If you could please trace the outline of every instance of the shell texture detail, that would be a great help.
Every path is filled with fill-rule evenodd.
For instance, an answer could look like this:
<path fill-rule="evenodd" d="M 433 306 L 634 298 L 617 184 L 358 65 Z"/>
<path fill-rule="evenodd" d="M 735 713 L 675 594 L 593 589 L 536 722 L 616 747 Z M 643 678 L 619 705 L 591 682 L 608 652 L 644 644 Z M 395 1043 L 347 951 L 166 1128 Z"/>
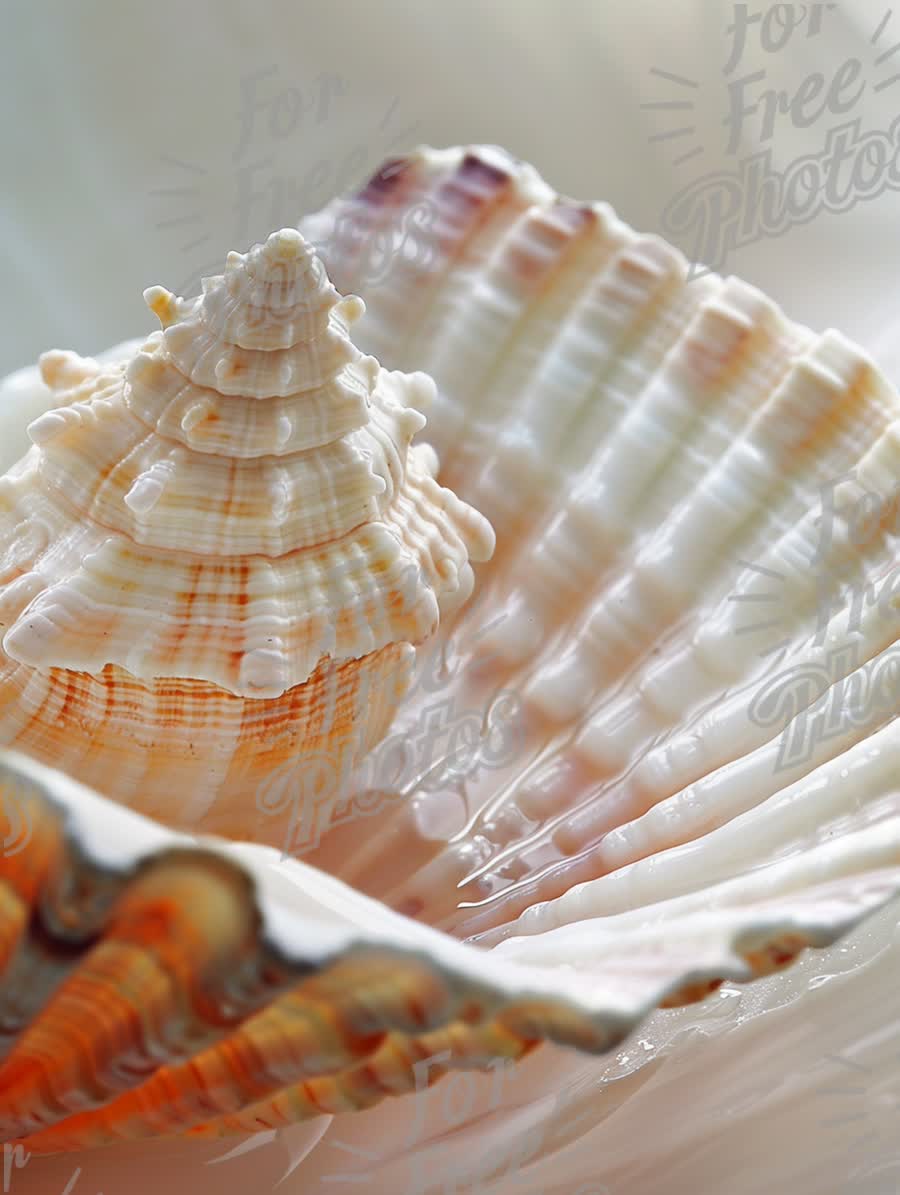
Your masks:
<path fill-rule="evenodd" d="M 865 354 L 837 332 L 815 333 L 791 322 L 764 294 L 734 278 L 691 277 L 684 257 L 655 237 L 634 233 L 603 204 L 585 205 L 557 196 L 530 167 L 491 147 L 426 150 L 386 163 L 364 189 L 300 223 L 340 287 L 367 276 L 366 248 L 374 239 L 397 248 L 369 294 L 358 341 L 397 369 L 415 359 L 438 383 L 427 433 L 441 460 L 441 479 L 492 519 L 499 549 L 479 574 L 479 595 L 444 632 L 452 646 L 439 699 L 454 710 L 515 708 L 505 729 L 516 750 L 502 753 L 485 736 L 478 754 L 448 742 L 369 818 L 338 827 L 307 859 L 408 914 L 484 943 L 622 914 L 671 897 L 705 901 L 709 884 L 789 859 L 858 827 L 888 824 L 899 811 L 900 743 L 898 704 L 900 398 Z M 434 698 L 418 685 L 395 719 L 391 737 L 413 739 Z M 421 205 L 429 217 L 408 221 L 408 204 Z"/>
<path fill-rule="evenodd" d="M 626 916 L 585 926 L 575 967 L 560 971 L 560 957 L 573 957 L 564 931 L 508 941 L 503 951 L 481 951 L 392 913 L 367 897 L 292 859 L 281 866 L 273 849 L 185 837 L 112 805 L 75 782 L 23 756 L 7 752 L 0 761 L 0 809 L 18 811 L 30 834 L 27 851 L 0 855 L 2 1058 L 0 1065 L 0 1132 L 5 1143 L 19 1142 L 34 1153 L 68 1151 L 175 1133 L 222 1137 L 358 1109 L 421 1088 L 420 1063 L 439 1057 L 428 1082 L 453 1069 L 482 1069 L 523 1056 L 544 1038 L 596 1053 L 610 1049 L 654 1006 L 696 1000 L 724 978 L 744 981 L 779 967 L 803 946 L 823 946 L 886 900 L 898 887 L 897 838 L 870 829 L 812 852 L 800 865 L 782 865 L 765 878 L 715 886 L 704 904 L 674 901 L 660 905 L 653 925 Z"/>
<path fill-rule="evenodd" d="M 386 728 L 410 668 L 412 647 L 434 634 L 442 612 L 467 598 L 473 582 L 469 557 L 485 559 L 494 540 L 487 522 L 434 482 L 432 450 L 411 445 L 434 387 L 423 373 L 390 373 L 354 348 L 348 330 L 364 308 L 357 297 L 340 298 L 300 233 L 287 228 L 244 254 L 230 253 L 222 276 L 206 279 L 202 296 L 184 301 L 155 286 L 144 295 L 164 326 L 122 364 L 105 365 L 67 353 L 45 353 L 40 367 L 59 404 L 30 424 L 31 452 L 0 483 L 1 738 L 173 823 L 207 817 L 219 831 L 251 837 L 256 790 L 277 762 L 311 750 L 352 758 L 372 745 Z M 175 785 L 194 796 L 182 810 L 171 802 Z"/>
<path fill-rule="evenodd" d="M 735 278 L 693 277 L 677 250 L 629 228 L 606 206 L 561 198 L 529 166 L 490 146 L 418 151 L 384 164 L 366 186 L 228 265 L 196 301 L 147 292 L 164 329 L 109 364 L 50 354 L 42 369 L 63 402 L 31 426 L 36 447 L 2 481 L 4 660 L 0 680 L 7 740 L 109 790 L 115 776 L 157 820 L 268 840 L 271 847 L 184 838 L 13 752 L 0 765 L 0 811 L 22 810 L 0 858 L 0 1024 L 7 1050 L 0 1072 L 0 1118 L 5 1140 L 45 1153 L 167 1136 L 238 1136 L 365 1108 L 359 1138 L 383 1148 L 379 1179 L 397 1190 L 407 1154 L 434 1157 L 443 1133 L 409 1145 L 408 1122 L 423 1079 L 532 1055 L 518 1070 L 566 1071 L 551 1043 L 599 1054 L 612 1049 L 645 1018 L 787 967 L 810 947 L 826 947 L 900 893 L 900 725 L 897 708 L 900 397 L 863 352 L 839 333 L 797 326 L 765 294 Z M 295 780 L 311 780 L 316 719 L 358 721 L 362 702 L 378 728 L 318 786 L 316 834 L 302 818 L 265 817 L 246 793 L 296 757 Z M 560 1111 L 567 1148 L 540 1143 L 528 1175 L 491 1174 L 479 1191 L 590 1190 L 567 1182 L 577 1130 Z M 234 657 L 234 584 L 280 637 L 277 656 Z M 450 1136 L 459 1152 L 498 1125 L 523 1142 L 535 1107 L 518 1094 Z M 426 583 L 420 600 L 391 604 L 391 575 L 371 568 L 389 539 Z M 268 245 L 313 267 L 312 244 L 333 281 L 265 283 Z M 340 1141 L 314 1125 L 295 1190 L 334 1189 L 323 1147 Z M 94 754 L 81 754 L 75 729 L 85 710 L 104 727 Z M 429 381 L 435 382 L 423 449 L 406 450 Z M 373 1157 L 363 1147 L 343 1161 L 348 1183 L 367 1180 Z M 362 591 L 371 604 L 345 627 L 333 611 Z M 179 639 L 180 595 L 190 589 L 192 641 Z M 282 518 L 266 517 L 256 478 L 280 497 Z M 443 1189 L 440 1165 L 420 1174 L 422 1195 Z M 85 1000 L 103 1012 L 90 1034 L 79 1030 Z M 303 472 L 308 522 L 289 490 Z M 321 577 L 340 576 L 339 594 L 322 601 Z M 350 540 L 347 570 L 335 566 L 335 545 Z M 390 632 L 354 639 L 391 614 Z M 335 636 L 324 661 L 307 645 Z M 271 609 L 288 593 L 293 620 Z M 196 540 L 180 515 L 195 511 Z"/>

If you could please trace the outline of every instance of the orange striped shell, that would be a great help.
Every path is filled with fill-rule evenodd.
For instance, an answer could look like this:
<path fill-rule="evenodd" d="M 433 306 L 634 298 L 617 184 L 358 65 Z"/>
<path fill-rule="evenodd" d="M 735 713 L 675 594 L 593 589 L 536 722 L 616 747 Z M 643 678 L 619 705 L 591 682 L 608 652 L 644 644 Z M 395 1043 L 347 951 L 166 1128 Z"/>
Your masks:
<path fill-rule="evenodd" d="M 412 671 L 413 647 L 433 635 L 443 612 L 465 600 L 473 586 L 469 558 L 485 559 L 494 546 L 487 522 L 434 481 L 434 455 L 427 446 L 409 447 L 434 389 L 426 375 L 389 373 L 354 347 L 347 332 L 364 308 L 359 298 L 340 298 L 300 233 L 285 229 L 244 255 L 230 254 L 223 276 L 208 279 L 198 300 L 181 300 L 156 287 L 145 296 L 164 326 L 124 362 L 106 367 L 67 353 L 44 354 L 42 372 L 58 403 L 28 428 L 35 447 L 0 483 L 0 738 L 167 822 L 243 837 L 283 835 L 277 815 L 258 827 L 258 794 L 270 773 L 311 751 L 327 755 L 341 774 L 383 736 Z"/>

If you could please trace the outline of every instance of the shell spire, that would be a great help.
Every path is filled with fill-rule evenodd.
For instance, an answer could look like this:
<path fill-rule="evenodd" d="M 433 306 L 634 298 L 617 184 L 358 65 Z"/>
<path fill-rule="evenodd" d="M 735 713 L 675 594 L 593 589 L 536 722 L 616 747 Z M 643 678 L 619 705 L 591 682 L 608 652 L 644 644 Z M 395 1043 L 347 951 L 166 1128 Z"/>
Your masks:
<path fill-rule="evenodd" d="M 54 684 L 78 675 L 89 736 L 121 733 L 129 757 L 142 733 L 127 724 L 135 715 L 155 726 L 173 701 L 194 703 L 198 721 L 217 720 L 227 754 L 272 751 L 262 740 L 264 729 L 296 749 L 356 754 L 383 734 L 410 670 L 411 648 L 434 634 L 442 612 L 465 601 L 474 585 L 470 561 L 489 558 L 494 534 L 483 518 L 434 481 L 436 458 L 428 446 L 410 447 L 436 389 L 427 374 L 388 372 L 355 347 L 348 332 L 365 308 L 361 298 L 340 295 L 300 232 L 285 228 L 244 254 L 230 253 L 222 275 L 204 279 L 202 295 L 185 300 L 156 285 L 144 297 L 162 325 L 125 364 L 104 368 L 65 353 L 42 358 L 45 381 L 61 388 L 60 404 L 28 428 L 34 447 L 15 480 L 5 478 L 0 509 L 2 664 L 0 686 L 27 707 L 26 691 L 48 710 Z M 71 726 L 64 743 L 24 709 L 4 725 L 3 741 L 33 749 L 36 741 L 67 752 L 71 773 L 109 788 L 108 777 L 83 769 Z M 198 729 L 180 715 L 176 729 L 193 755 Z M 146 757 L 128 768 L 146 780 L 156 765 Z M 205 756 L 206 799 L 220 787 Z M 161 750 L 158 735 L 145 744 L 151 755 Z M 131 715 L 114 698 L 130 701 Z"/>

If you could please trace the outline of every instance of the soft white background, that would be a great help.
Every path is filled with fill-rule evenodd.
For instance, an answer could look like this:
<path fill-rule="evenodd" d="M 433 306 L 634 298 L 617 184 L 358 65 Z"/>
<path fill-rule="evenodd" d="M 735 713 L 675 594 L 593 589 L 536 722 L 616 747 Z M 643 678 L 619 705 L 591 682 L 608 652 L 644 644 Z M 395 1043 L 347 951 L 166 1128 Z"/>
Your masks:
<path fill-rule="evenodd" d="M 0 323 L 0 372 L 28 364 L 49 346 L 89 353 L 157 326 L 140 300 L 143 288 L 157 282 L 178 290 L 223 257 L 360 180 L 387 155 L 417 143 L 499 142 L 537 166 L 554 187 L 580 198 L 604 198 L 641 230 L 659 230 L 667 201 L 699 175 L 736 167 L 724 146 L 726 27 L 735 6 L 714 0 L 459 0 L 453 2 L 212 0 L 7 0 L 0 10 L 0 160 L 3 166 L 0 237 L 4 301 Z M 894 913 L 886 913 L 845 945 L 807 958 L 795 972 L 681 1013 L 654 1018 L 623 1059 L 583 1063 L 584 1075 L 612 1077 L 600 1124 L 587 1143 L 615 1193 L 748 1195 L 771 1190 L 889 1195 L 898 1180 L 898 1038 L 895 1016 L 900 968 Z M 842 215 L 828 215 L 733 254 L 727 268 L 766 289 L 795 317 L 819 329 L 835 325 L 870 347 L 891 371 L 899 358 L 892 329 L 899 309 L 900 195 L 889 192 Z M 268 1191 L 285 1168 L 281 1154 L 253 1153 L 232 1169 L 182 1163 L 176 1148 L 155 1146 L 114 1173 L 113 1155 L 94 1158 L 74 1185 L 74 1195 L 216 1190 Z M 900 40 L 899 12 L 874 48 L 869 40 L 887 10 L 882 0 L 851 0 L 825 17 L 822 34 L 772 55 L 749 51 L 741 70 L 766 69 L 768 85 L 794 90 L 811 70 L 830 76 L 851 53 L 867 64 Z M 261 98 L 298 90 L 308 105 L 322 75 L 341 82 L 322 118 L 309 109 L 274 133 L 262 111 L 241 154 L 242 89 L 256 72 L 271 71 L 258 85 Z M 867 90 L 856 111 L 864 129 L 887 128 L 900 110 L 900 82 L 876 94 L 873 84 L 900 71 L 900 51 L 880 67 L 866 66 Z M 59 1195 L 74 1174 L 72 1158 L 31 1166 L 13 1179 L 13 1192 Z M 801 135 L 783 118 L 771 146 L 780 165 L 819 147 L 835 118 L 825 117 Z M 569 1191 L 585 1169 L 572 1151 L 509 1191 Z M 692 77 L 695 113 L 642 109 L 642 102 L 682 98 L 682 91 L 649 72 L 653 67 Z M 242 223 L 235 208 L 242 172 L 253 162 L 270 192 Z M 282 1190 L 317 1190 L 336 1162 L 320 1149 Z M 680 1047 L 665 1066 L 632 1068 L 678 1029 Z M 698 126 L 694 139 L 650 142 L 651 136 L 689 122 Z M 674 168 L 673 158 L 702 142 L 704 155 Z M 393 1115 L 389 1109 L 366 1120 L 377 1137 Z M 560 1055 L 548 1054 L 541 1064 L 551 1073 Z M 528 1062 L 522 1089 L 537 1072 Z"/>
<path fill-rule="evenodd" d="M 660 230 L 664 206 L 678 190 L 704 173 L 736 166 L 725 150 L 727 26 L 736 6 L 716 0 L 460 0 L 451 3 L 355 0 L 154 0 L 5 0 L 0 41 L 0 154 L 5 182 L 0 213 L 0 248 L 6 297 L 0 339 L 0 372 L 27 364 L 47 346 L 70 347 L 86 353 L 155 326 L 142 304 L 141 289 L 157 281 L 175 289 L 223 256 L 359 180 L 387 154 L 422 140 L 439 146 L 471 141 L 498 142 L 536 165 L 557 188 L 579 198 L 604 198 L 642 231 Z M 894 311 L 900 196 L 890 192 L 841 215 L 822 214 L 808 225 L 734 253 L 727 267 L 778 297 L 791 315 L 818 328 L 837 326 L 869 346 Z M 867 89 L 856 110 L 864 129 L 885 128 L 900 110 L 900 82 L 875 94 L 874 84 L 900 71 L 900 56 L 870 68 L 879 52 L 900 41 L 900 15 L 893 16 L 875 49 L 869 40 L 888 8 L 884 0 L 850 0 L 826 14 L 817 39 L 798 31 L 780 53 L 765 54 L 752 39 L 738 73 L 764 68 L 767 85 L 795 90 L 814 68 L 830 77 L 847 55 L 857 54 L 866 66 Z M 283 123 L 273 136 L 266 111 L 258 113 L 249 147 L 236 159 L 242 124 L 242 81 L 266 69 L 274 72 L 258 84 L 261 100 L 296 88 L 307 103 L 323 75 L 339 78 L 343 89 L 321 113 L 280 111 Z M 771 144 L 780 163 L 820 146 L 835 118 L 826 113 L 801 137 L 782 116 Z M 275 201 L 258 200 L 247 223 L 236 216 L 240 171 L 255 163 L 258 187 L 269 184 Z M 642 101 L 694 98 L 693 113 L 641 109 Z M 698 133 L 682 140 L 649 142 L 651 135 L 693 122 Z M 649 73 L 653 67 L 690 77 L 701 86 L 686 90 Z M 704 154 L 676 168 L 670 162 L 697 143 Z M 203 245 L 183 248 L 207 233 Z"/>

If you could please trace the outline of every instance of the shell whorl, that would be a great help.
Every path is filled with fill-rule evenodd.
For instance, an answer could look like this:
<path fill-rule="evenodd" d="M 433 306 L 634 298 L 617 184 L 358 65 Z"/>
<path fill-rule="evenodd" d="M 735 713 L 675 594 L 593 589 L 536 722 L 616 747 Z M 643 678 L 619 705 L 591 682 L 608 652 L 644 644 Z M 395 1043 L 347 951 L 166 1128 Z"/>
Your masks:
<path fill-rule="evenodd" d="M 436 389 L 427 374 L 390 372 L 354 347 L 349 329 L 365 308 L 360 298 L 339 295 L 301 233 L 286 228 L 244 254 L 230 253 L 222 275 L 205 279 L 201 296 L 187 300 L 152 286 L 144 297 L 163 325 L 128 360 L 111 366 L 59 351 L 43 355 L 41 371 L 59 404 L 29 425 L 33 448 L 0 484 L 0 744 L 19 747 L 154 815 L 185 825 L 171 805 L 174 784 L 194 791 L 194 810 L 231 809 L 206 824 L 222 833 L 280 835 L 275 820 L 258 827 L 254 800 L 275 768 L 316 751 L 339 771 L 382 736 L 411 673 L 412 647 L 433 635 L 443 614 L 467 600 L 475 580 L 470 561 L 488 559 L 495 543 L 488 521 L 435 482 L 436 457 L 429 445 L 410 446 Z"/>
<path fill-rule="evenodd" d="M 444 598 L 472 587 L 468 558 L 490 555 L 493 537 L 485 522 L 434 484 L 429 450 L 409 448 L 434 389 L 426 375 L 389 373 L 353 347 L 348 328 L 365 308 L 355 296 L 341 298 L 300 233 L 285 229 L 244 254 L 230 253 L 223 275 L 205 280 L 203 295 L 187 301 L 154 286 L 144 295 L 163 326 L 121 370 L 95 372 L 55 353 L 42 362 L 47 383 L 68 386 L 87 375 L 88 395 L 68 389 L 68 403 L 40 418 L 29 429 L 37 450 L 23 486 L 44 530 L 47 552 L 13 587 L 27 601 L 7 624 L 3 650 L 20 663 L 97 673 L 110 664 L 141 678 L 182 677 L 209 681 L 239 696 L 274 697 L 307 680 L 323 658 L 352 660 L 397 642 L 418 642 L 435 630 Z"/>

